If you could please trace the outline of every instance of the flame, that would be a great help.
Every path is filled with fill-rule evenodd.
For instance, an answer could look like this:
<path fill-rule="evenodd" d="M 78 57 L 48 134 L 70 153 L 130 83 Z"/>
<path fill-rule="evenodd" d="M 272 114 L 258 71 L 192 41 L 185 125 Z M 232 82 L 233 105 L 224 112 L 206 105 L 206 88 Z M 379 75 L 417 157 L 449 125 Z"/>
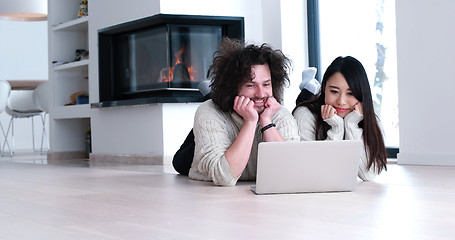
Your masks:
<path fill-rule="evenodd" d="M 195 68 L 191 66 L 189 68 L 188 66 L 189 78 L 190 76 L 190 81 L 195 81 L 194 76 L 196 72 Z"/>
<path fill-rule="evenodd" d="M 173 80 L 174 76 L 174 69 L 177 64 L 183 63 L 182 60 L 182 55 L 184 51 L 184 47 L 183 47 L 178 51 L 174 54 L 174 55 L 176 59 L 172 67 L 169 68 L 169 72 L 168 74 L 164 74 L 160 77 L 162 77 L 162 82 L 169 82 Z M 195 81 L 194 76 L 196 72 L 195 68 L 192 66 L 189 67 L 185 65 L 188 71 L 190 79 L 190 81 Z"/>
<path fill-rule="evenodd" d="M 171 80 L 168 76 L 167 74 L 164 74 L 161 76 L 162 80 L 160 81 L 165 82 L 170 82 Z"/>

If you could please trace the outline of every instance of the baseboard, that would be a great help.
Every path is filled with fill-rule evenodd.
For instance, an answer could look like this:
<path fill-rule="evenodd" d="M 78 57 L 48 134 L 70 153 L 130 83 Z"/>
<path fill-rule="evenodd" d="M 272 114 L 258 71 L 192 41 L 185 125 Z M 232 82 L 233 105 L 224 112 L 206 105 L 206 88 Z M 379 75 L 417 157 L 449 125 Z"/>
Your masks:
<path fill-rule="evenodd" d="M 57 160 L 62 159 L 66 160 L 71 159 L 84 159 L 85 157 L 85 152 L 74 151 L 72 152 L 48 152 L 47 155 L 48 160 Z"/>
<path fill-rule="evenodd" d="M 78 164 L 94 166 L 101 165 L 105 166 L 108 165 L 164 165 L 166 157 L 161 156 L 142 155 L 126 154 L 117 154 L 95 153 L 90 153 L 90 159 L 85 158 L 85 152 L 49 152 L 47 155 L 48 164 L 61 165 L 71 165 Z"/>
<path fill-rule="evenodd" d="M 423 154 L 403 153 L 401 152 L 397 154 L 397 162 L 398 164 L 409 165 L 422 165 L 443 166 L 455 166 L 455 155 L 445 154 Z"/>
<path fill-rule="evenodd" d="M 127 154 L 117 154 L 97 153 L 90 153 L 90 165 L 97 164 L 107 164 L 105 163 L 114 164 L 123 164 L 144 165 L 163 165 L 164 161 L 162 156 L 141 155 Z"/>
<path fill-rule="evenodd" d="M 47 155 L 47 163 L 53 165 L 73 165 L 88 166 L 88 160 L 85 156 L 85 152 L 81 152 L 75 151 L 73 152 L 48 152 Z"/>

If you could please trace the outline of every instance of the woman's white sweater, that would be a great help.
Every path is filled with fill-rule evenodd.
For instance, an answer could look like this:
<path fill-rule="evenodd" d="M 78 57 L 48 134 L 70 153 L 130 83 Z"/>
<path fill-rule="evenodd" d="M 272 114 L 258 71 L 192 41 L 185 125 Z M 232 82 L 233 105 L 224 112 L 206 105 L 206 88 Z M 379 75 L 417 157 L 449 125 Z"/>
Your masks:
<path fill-rule="evenodd" d="M 351 111 L 344 119 L 336 115 L 323 121 L 327 122 L 331 127 L 327 133 L 327 140 L 351 140 L 358 139 L 363 141 L 363 129 L 358 126 L 358 123 L 363 120 L 363 116 L 355 111 Z M 315 124 L 316 120 L 312 112 L 307 107 L 301 106 L 296 109 L 293 113 L 298 125 L 300 139 L 306 141 L 310 140 L 315 140 L 316 136 L 315 133 L 316 129 Z M 358 177 L 364 181 L 373 180 L 377 174 L 374 171 L 373 166 L 369 171 L 365 170 L 368 163 L 367 152 L 365 149 L 364 144 L 361 145 L 363 149 L 361 154 L 358 175 Z"/>

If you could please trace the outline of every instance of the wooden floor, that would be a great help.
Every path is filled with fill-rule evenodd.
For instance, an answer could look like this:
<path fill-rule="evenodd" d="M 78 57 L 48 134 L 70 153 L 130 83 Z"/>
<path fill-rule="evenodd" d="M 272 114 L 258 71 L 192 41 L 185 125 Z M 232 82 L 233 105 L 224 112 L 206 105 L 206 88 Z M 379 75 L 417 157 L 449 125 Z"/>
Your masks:
<path fill-rule="evenodd" d="M 243 182 L 235 187 L 217 187 L 209 183 L 194 181 L 176 174 L 170 166 L 102 166 L 92 167 L 47 165 L 45 159 L 40 156 L 19 155 L 13 158 L 1 157 L 0 162 L 0 239 L 199 239 L 224 239 L 229 240 L 252 239 L 430 239 L 455 239 L 455 167 L 431 167 L 390 164 L 388 171 L 379 176 L 375 182 L 360 182 L 355 192 L 338 193 L 287 194 L 258 196 L 250 191 L 251 182 Z"/>

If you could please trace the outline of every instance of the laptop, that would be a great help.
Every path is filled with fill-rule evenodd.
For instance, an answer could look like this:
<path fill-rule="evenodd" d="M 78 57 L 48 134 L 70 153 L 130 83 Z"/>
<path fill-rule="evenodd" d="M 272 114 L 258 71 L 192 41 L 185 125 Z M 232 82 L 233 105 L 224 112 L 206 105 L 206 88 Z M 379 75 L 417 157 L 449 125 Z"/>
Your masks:
<path fill-rule="evenodd" d="M 342 140 L 338 141 L 310 141 L 288 142 L 262 142 L 259 144 L 258 151 L 256 185 L 251 187 L 251 190 L 257 194 L 300 193 L 333 192 L 354 191 L 357 184 L 357 176 L 362 146 L 362 141 L 358 140 Z"/>

